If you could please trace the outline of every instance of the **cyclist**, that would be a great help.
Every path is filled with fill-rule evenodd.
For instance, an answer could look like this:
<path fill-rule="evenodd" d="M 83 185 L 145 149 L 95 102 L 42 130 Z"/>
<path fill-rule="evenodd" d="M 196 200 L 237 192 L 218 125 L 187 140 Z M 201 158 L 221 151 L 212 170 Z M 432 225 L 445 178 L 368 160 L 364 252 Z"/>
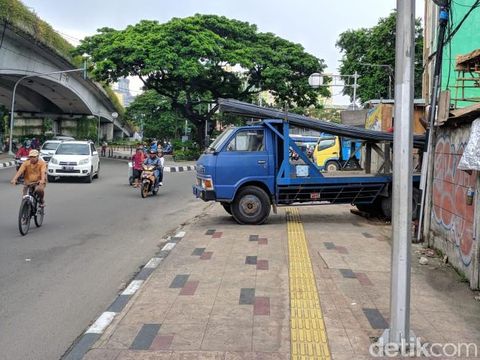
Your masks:
<path fill-rule="evenodd" d="M 35 192 L 38 196 L 40 201 L 40 207 L 44 207 L 44 191 L 46 183 L 46 163 L 41 159 L 39 159 L 39 154 L 38 150 L 30 150 L 29 155 L 29 160 L 25 161 L 21 166 L 14 177 L 11 181 L 12 185 L 16 185 L 18 179 L 22 174 L 24 177 L 24 183 L 25 185 L 23 191 L 24 196 L 27 192 L 29 184 L 38 183 L 35 187 Z"/>

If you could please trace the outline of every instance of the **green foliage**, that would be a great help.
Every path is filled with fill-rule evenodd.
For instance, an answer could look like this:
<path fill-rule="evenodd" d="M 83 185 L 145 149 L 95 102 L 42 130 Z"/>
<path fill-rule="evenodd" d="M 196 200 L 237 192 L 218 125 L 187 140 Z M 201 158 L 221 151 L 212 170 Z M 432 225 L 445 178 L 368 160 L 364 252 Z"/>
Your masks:
<path fill-rule="evenodd" d="M 31 36 L 36 40 L 42 43 L 68 60 L 73 62 L 77 65 L 81 65 L 82 63 L 81 59 L 73 59 L 71 56 L 71 52 L 74 47 L 61 36 L 57 34 L 53 28 L 47 23 L 39 18 L 35 13 L 31 11 L 19 0 L 0 0 L 0 20 L 5 21 L 11 24 L 25 32 Z"/>
<path fill-rule="evenodd" d="M 393 11 L 388 17 L 380 19 L 377 25 L 371 28 L 363 28 L 356 30 L 348 30 L 341 33 L 336 45 L 343 53 L 343 57 L 341 61 L 340 72 L 343 75 L 352 75 L 356 70 L 360 76 L 358 82 L 357 97 L 363 102 L 371 99 L 388 98 L 389 78 L 389 71 L 388 67 L 370 66 L 361 64 L 389 65 L 393 71 L 395 63 L 396 11 Z M 415 37 L 415 96 L 421 96 L 422 75 L 423 39 L 423 32 L 419 18 L 416 22 Z M 353 98 L 353 87 L 345 87 L 343 93 Z M 394 94 L 394 75 L 392 71 L 391 75 L 392 83 L 392 98 Z"/>
<path fill-rule="evenodd" d="M 98 135 L 98 126 L 97 119 L 93 119 L 83 118 L 81 119 L 80 119 L 76 122 L 77 126 L 76 131 L 76 138 L 82 140 L 90 140 L 96 142 Z"/>
<path fill-rule="evenodd" d="M 182 142 L 179 140 L 174 140 L 172 143 L 174 151 L 173 156 L 174 161 L 194 161 L 198 159 L 201 153 L 198 149 L 198 146 L 193 141 Z"/>
<path fill-rule="evenodd" d="M 168 98 L 171 104 L 172 110 L 180 111 L 183 116 L 196 126 L 198 143 L 200 143 L 204 133 L 205 120 L 209 120 L 215 111 L 205 106 L 220 97 L 249 101 L 256 97 L 261 90 L 270 91 L 277 102 L 282 104 L 304 106 L 315 104 L 319 94 L 328 95 L 328 88 L 313 89 L 309 87 L 307 80 L 309 75 L 314 72 L 322 72 L 325 66 L 323 61 L 305 52 L 301 45 L 292 43 L 271 33 L 260 33 L 255 25 L 214 15 L 197 15 L 185 18 L 174 18 L 163 24 L 153 21 L 144 20 L 119 31 L 109 28 L 98 29 L 98 34 L 84 39 L 79 47 L 75 50 L 75 54 L 90 53 L 95 64 L 94 75 L 98 80 L 110 83 L 129 75 L 139 77 L 145 88 L 155 90 L 158 94 Z"/>
<path fill-rule="evenodd" d="M 132 120 L 136 127 L 140 129 L 143 123 L 144 138 L 171 139 L 177 137 L 183 130 L 185 119 L 177 111 L 173 110 L 169 99 L 164 96 L 159 95 L 155 90 L 148 90 L 135 98 L 127 109 L 126 113 L 126 117 Z"/>

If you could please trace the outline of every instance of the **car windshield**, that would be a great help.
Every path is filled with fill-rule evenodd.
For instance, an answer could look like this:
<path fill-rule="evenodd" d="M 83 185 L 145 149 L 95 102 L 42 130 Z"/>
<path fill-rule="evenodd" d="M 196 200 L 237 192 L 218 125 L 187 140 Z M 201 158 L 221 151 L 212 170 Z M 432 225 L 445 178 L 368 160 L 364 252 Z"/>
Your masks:
<path fill-rule="evenodd" d="M 60 143 L 52 142 L 47 142 L 42 146 L 42 150 L 56 150 Z"/>
<path fill-rule="evenodd" d="M 213 143 L 207 148 L 206 152 L 218 152 L 224 141 L 224 140 L 228 138 L 232 132 L 233 132 L 234 128 L 229 128 L 217 137 Z"/>
<path fill-rule="evenodd" d="M 88 155 L 90 154 L 89 149 L 89 145 L 87 144 L 70 144 L 64 143 L 59 146 L 56 152 L 57 155 Z"/>

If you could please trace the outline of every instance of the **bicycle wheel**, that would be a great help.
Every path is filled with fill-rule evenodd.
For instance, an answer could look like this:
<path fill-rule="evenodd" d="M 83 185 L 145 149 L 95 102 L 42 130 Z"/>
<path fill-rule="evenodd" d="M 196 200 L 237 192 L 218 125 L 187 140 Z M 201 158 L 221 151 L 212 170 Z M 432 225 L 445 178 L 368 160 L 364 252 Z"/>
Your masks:
<path fill-rule="evenodd" d="M 21 235 L 26 235 L 28 232 L 30 227 L 31 213 L 31 205 L 29 200 L 27 199 L 23 199 L 20 208 L 18 219 L 18 224 Z"/>
<path fill-rule="evenodd" d="M 43 222 L 45 212 L 43 207 L 39 207 L 38 205 L 37 210 L 34 216 L 34 220 L 36 227 L 41 227 Z"/>

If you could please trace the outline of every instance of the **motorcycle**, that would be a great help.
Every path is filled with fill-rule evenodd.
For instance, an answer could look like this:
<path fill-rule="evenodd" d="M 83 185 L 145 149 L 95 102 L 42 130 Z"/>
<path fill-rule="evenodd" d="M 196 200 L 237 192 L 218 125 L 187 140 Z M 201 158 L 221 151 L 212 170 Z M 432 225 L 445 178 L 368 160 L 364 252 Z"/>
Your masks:
<path fill-rule="evenodd" d="M 15 160 L 16 171 L 18 171 L 23 163 L 30 158 L 23 156 L 25 157 L 16 157 Z M 19 183 L 22 183 L 24 179 L 23 178 L 23 174 L 18 180 Z"/>
<path fill-rule="evenodd" d="M 141 188 L 140 186 L 141 194 L 142 198 L 146 198 L 151 191 L 152 195 L 156 195 L 158 191 L 158 188 L 155 188 L 155 184 L 156 178 L 154 174 L 155 166 L 149 165 L 143 165 L 143 170 L 141 176 Z"/>

